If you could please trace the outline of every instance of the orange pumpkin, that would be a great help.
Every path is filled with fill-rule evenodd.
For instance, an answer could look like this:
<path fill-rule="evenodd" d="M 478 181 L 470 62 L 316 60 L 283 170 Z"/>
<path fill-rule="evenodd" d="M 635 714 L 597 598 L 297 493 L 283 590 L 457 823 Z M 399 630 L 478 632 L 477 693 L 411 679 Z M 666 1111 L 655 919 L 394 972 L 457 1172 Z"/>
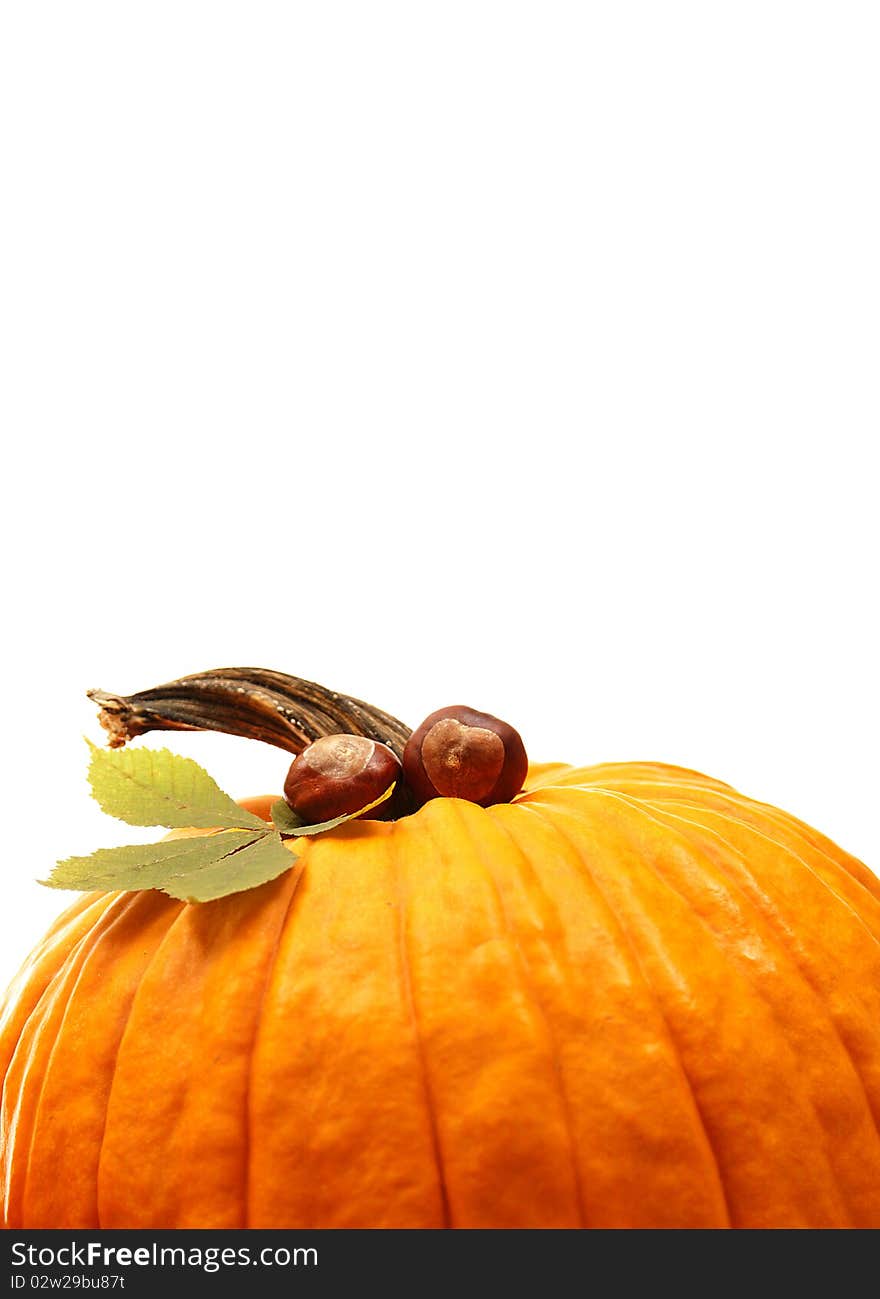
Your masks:
<path fill-rule="evenodd" d="M 863 865 L 796 819 L 690 770 L 651 763 L 580 767 L 532 766 L 523 797 L 489 808 L 442 798 L 395 822 L 354 822 L 300 845 L 296 869 L 259 888 L 206 904 L 182 904 L 156 891 L 84 895 L 58 920 L 18 977 L 2 1015 L 4 1217 L 6 1227 L 637 1228 L 880 1227 L 880 881 Z M 268 816 L 266 799 L 246 805 Z"/>

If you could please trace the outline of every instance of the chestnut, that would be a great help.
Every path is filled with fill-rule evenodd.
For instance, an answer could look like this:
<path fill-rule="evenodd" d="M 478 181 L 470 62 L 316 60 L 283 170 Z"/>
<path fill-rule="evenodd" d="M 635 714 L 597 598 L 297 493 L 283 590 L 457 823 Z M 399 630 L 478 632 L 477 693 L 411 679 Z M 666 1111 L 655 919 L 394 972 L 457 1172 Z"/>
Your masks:
<path fill-rule="evenodd" d="M 522 788 L 528 770 L 528 760 L 521 736 L 512 726 L 490 715 L 459 704 L 435 711 L 413 733 L 406 745 L 403 757 L 403 768 L 406 781 L 420 804 L 437 797 L 458 797 L 484 806 L 510 801 Z"/>
<path fill-rule="evenodd" d="M 401 763 L 392 750 L 383 744 L 365 737 L 345 734 L 333 734 L 318 739 L 306 747 L 292 762 L 284 784 L 284 798 L 293 811 L 308 824 L 314 824 L 356 812 L 374 802 L 394 784 L 401 772 Z M 376 816 L 380 815 L 382 809 L 376 809 Z"/>

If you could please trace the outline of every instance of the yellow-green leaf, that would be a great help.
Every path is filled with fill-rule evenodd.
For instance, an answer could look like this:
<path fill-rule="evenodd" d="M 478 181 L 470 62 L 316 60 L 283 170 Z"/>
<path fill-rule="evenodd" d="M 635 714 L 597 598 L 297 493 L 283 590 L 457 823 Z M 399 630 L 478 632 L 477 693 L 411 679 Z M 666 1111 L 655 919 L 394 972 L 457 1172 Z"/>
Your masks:
<path fill-rule="evenodd" d="M 191 902 L 203 902 L 255 887 L 277 877 L 293 866 L 296 859 L 277 833 L 267 833 L 254 840 L 250 845 L 183 875 L 163 887 L 171 896 Z"/>
<path fill-rule="evenodd" d="M 90 744 L 92 752 L 89 770 L 89 778 L 93 794 L 105 812 L 132 825 L 145 826 L 250 829 L 266 831 L 266 822 L 238 806 L 195 761 L 176 755 L 165 749 L 134 748 L 102 749 Z"/>
<path fill-rule="evenodd" d="M 346 822 L 362 816 L 380 805 L 391 797 L 395 787 L 393 783 L 380 797 L 354 812 L 346 814 L 315 824 L 304 824 L 301 817 L 291 809 L 284 799 L 280 799 L 271 805 L 270 815 L 277 830 L 283 835 L 293 837 L 318 835 L 332 829 Z"/>
<path fill-rule="evenodd" d="M 99 850 L 87 857 L 74 857 L 58 863 L 49 878 L 41 882 L 52 888 L 80 890 L 133 890 L 157 888 L 176 898 L 202 902 L 254 887 L 276 877 L 292 867 L 296 860 L 277 833 L 270 830 L 261 821 L 262 831 L 226 830 L 205 836 Z"/>
<path fill-rule="evenodd" d="M 305 824 L 303 819 L 289 807 L 285 799 L 281 798 L 275 801 L 270 807 L 270 816 L 274 825 L 280 833 L 290 835 Z"/>

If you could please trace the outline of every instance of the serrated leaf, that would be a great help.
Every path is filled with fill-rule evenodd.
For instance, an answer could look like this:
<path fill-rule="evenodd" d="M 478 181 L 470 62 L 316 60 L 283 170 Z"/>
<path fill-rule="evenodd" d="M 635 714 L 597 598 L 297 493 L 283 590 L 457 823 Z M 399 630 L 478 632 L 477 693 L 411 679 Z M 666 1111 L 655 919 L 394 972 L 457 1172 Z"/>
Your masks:
<path fill-rule="evenodd" d="M 291 868 L 297 860 L 277 833 L 270 832 L 259 837 L 246 847 L 225 856 L 164 886 L 164 891 L 171 896 L 190 902 L 203 902 L 255 887 L 275 878 Z"/>
<path fill-rule="evenodd" d="M 296 859 L 284 845 L 279 835 L 261 825 L 263 832 L 224 830 L 212 835 L 100 850 L 86 857 L 74 857 L 58 863 L 49 878 L 41 882 L 49 887 L 79 890 L 134 890 L 158 888 L 173 897 L 189 901 L 206 901 L 257 886 L 289 870 Z"/>
<path fill-rule="evenodd" d="M 48 879 L 40 882 L 50 887 L 81 890 L 94 890 L 161 888 L 170 876 L 193 865 L 198 865 L 238 850 L 258 838 L 252 831 L 221 831 L 216 834 L 141 845 L 133 845 L 99 850 L 87 856 L 69 858 L 58 863 Z"/>
<path fill-rule="evenodd" d="M 312 824 L 304 824 L 301 818 L 291 810 L 285 800 L 280 799 L 271 805 L 270 815 L 276 828 L 281 834 L 293 837 L 318 835 L 347 822 L 362 816 L 380 805 L 390 798 L 395 788 L 393 783 L 380 797 L 354 812 L 342 815 L 323 822 Z"/>
<path fill-rule="evenodd" d="M 205 770 L 193 760 L 176 755 L 165 749 L 132 748 L 102 749 L 90 744 L 92 752 L 89 770 L 89 778 L 93 794 L 105 812 L 132 825 L 143 826 L 254 829 L 266 831 L 266 822 L 240 807 L 229 795 L 225 794 Z"/>
<path fill-rule="evenodd" d="M 270 817 L 277 830 L 283 834 L 291 834 L 297 829 L 305 824 L 302 818 L 291 809 L 284 798 L 275 801 L 270 807 Z"/>

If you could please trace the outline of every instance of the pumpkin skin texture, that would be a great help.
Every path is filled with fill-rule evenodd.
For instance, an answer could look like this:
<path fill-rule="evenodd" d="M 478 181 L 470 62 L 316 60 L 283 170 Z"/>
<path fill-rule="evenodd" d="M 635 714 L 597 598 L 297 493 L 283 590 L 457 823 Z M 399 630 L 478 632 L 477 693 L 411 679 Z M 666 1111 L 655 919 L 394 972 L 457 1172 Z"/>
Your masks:
<path fill-rule="evenodd" d="M 441 798 L 396 823 L 356 822 L 299 845 L 294 870 L 254 891 L 190 906 L 155 892 L 83 896 L 57 921 L 10 988 L 0 1021 L 4 1225 L 11 1228 L 878 1228 L 880 1218 L 880 881 L 863 865 L 798 820 L 695 772 L 651 763 L 576 768 L 556 764 L 533 767 L 522 799 L 488 808 Z M 244 804 L 267 817 L 270 798 Z"/>

